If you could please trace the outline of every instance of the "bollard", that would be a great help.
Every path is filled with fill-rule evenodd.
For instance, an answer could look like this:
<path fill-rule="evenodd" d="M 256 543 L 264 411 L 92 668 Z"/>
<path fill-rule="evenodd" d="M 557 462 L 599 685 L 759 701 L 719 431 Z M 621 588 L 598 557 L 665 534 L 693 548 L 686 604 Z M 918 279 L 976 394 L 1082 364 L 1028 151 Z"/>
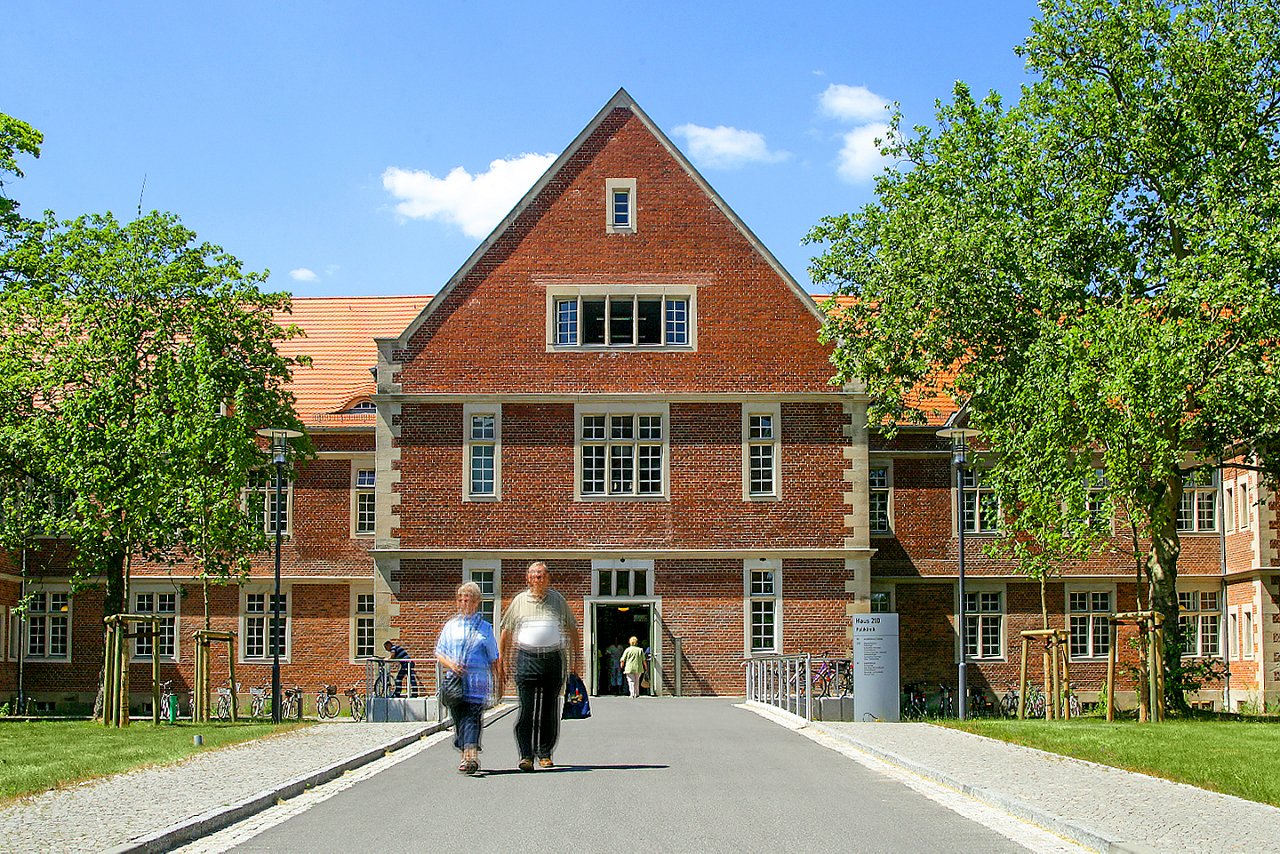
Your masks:
<path fill-rule="evenodd" d="M 168 697 L 169 703 L 166 712 L 167 719 L 170 724 L 174 724 L 177 722 L 179 701 L 176 694 L 173 694 Z"/>
<path fill-rule="evenodd" d="M 203 735 L 199 734 L 193 735 L 193 745 L 198 747 L 203 745 Z"/>

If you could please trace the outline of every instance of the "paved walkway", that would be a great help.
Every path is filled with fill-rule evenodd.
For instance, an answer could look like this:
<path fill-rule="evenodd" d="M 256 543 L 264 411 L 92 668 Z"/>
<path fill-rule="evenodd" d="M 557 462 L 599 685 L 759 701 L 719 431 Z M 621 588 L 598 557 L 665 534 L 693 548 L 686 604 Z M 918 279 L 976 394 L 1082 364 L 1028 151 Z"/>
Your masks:
<path fill-rule="evenodd" d="M 56 790 L 0 807 L 0 851 L 94 851 L 114 848 L 188 818 L 235 803 L 330 765 L 426 730 L 427 724 L 362 724 L 325 723 L 202 754 L 178 764 L 137 770 Z"/>
<path fill-rule="evenodd" d="M 1163 852 L 1280 851 L 1280 809 L 1170 781 L 1052 754 L 955 730 L 923 724 L 826 723 L 801 728 L 829 734 L 871 754 L 916 771 L 1008 812 L 1030 820 L 1097 850 L 1159 851 Z M 1044 820 L 1045 814 L 1059 817 L 1057 825 Z"/>

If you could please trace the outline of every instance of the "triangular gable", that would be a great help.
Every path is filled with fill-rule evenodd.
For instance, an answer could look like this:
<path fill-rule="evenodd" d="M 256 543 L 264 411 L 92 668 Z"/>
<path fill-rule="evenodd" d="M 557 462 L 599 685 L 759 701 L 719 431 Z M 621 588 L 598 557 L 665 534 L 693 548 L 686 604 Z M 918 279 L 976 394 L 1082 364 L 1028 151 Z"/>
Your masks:
<path fill-rule="evenodd" d="M 649 118 L 625 89 L 621 87 L 505 217 L 473 252 L 458 270 L 400 335 L 394 338 L 378 338 L 378 345 L 387 363 L 394 361 L 393 350 L 406 348 L 410 340 L 476 266 L 561 172 L 615 109 L 625 108 L 634 115 L 753 248 L 788 286 L 799 301 L 822 323 L 825 316 L 815 301 L 798 283 L 658 126 Z"/>

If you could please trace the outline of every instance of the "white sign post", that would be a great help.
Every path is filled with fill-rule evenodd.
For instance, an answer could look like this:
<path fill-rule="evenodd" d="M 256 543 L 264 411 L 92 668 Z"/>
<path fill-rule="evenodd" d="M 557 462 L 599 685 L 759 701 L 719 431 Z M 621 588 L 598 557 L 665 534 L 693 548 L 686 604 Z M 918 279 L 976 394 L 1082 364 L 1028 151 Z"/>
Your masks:
<path fill-rule="evenodd" d="M 896 722 L 900 720 L 899 657 L 899 636 L 898 613 L 877 613 L 873 614 L 857 614 L 853 616 L 854 652 L 853 658 L 854 676 L 854 721 L 874 720 Z"/>

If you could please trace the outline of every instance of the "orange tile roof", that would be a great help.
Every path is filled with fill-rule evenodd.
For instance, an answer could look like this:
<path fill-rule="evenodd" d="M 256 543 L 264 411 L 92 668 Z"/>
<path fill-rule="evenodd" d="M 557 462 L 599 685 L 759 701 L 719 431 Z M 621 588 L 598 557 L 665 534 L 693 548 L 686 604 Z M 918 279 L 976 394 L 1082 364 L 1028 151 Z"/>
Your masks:
<path fill-rule="evenodd" d="M 285 355 L 310 355 L 314 361 L 311 366 L 296 369 L 291 387 L 297 398 L 297 411 L 306 425 L 320 428 L 371 427 L 376 421 L 372 414 L 346 412 L 353 404 L 374 393 L 375 385 L 369 370 L 377 364 L 375 337 L 392 337 L 400 335 L 431 300 L 431 295 L 406 296 L 293 298 L 293 315 L 277 315 L 277 321 L 284 325 L 292 323 L 303 329 L 307 335 L 280 344 L 279 349 Z M 942 393 L 921 393 L 913 403 L 925 410 L 930 425 L 941 425 L 957 408 L 953 401 Z M 820 304 L 826 295 L 814 295 Z M 839 297 L 838 303 L 845 303 L 851 298 Z"/>
<path fill-rule="evenodd" d="M 288 356 L 307 355 L 313 359 L 312 366 L 295 368 L 291 389 L 297 397 L 296 408 L 304 423 L 316 427 L 373 426 L 373 414 L 341 414 L 353 404 L 375 392 L 375 385 L 369 369 L 376 366 L 378 357 L 374 338 L 399 335 L 430 301 L 431 296 L 395 296 L 391 297 L 337 297 L 293 298 L 291 314 L 278 314 L 276 320 L 282 325 L 295 324 L 307 334 L 279 344 L 279 351 Z"/>

